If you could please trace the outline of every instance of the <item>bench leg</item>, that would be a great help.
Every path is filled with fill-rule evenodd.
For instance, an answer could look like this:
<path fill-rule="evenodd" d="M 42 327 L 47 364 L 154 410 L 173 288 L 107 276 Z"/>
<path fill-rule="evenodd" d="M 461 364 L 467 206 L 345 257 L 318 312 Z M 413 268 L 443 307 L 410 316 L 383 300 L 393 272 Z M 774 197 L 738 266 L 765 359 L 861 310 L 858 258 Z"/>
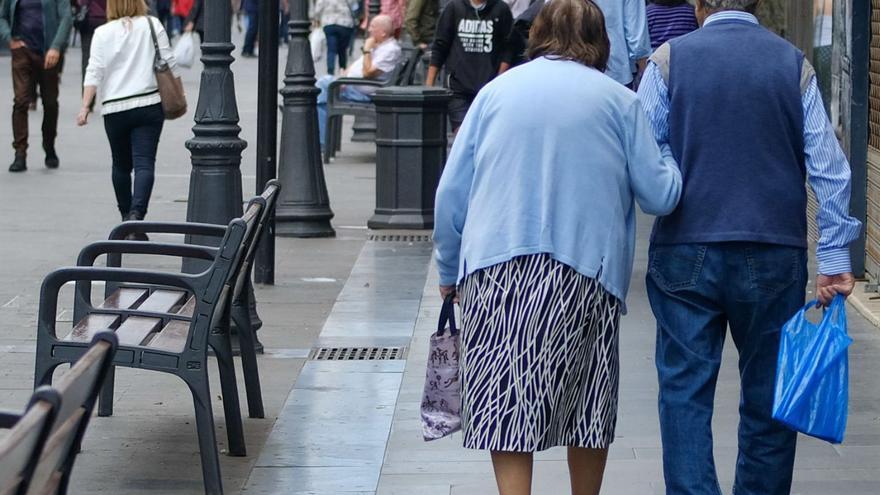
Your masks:
<path fill-rule="evenodd" d="M 115 366 L 110 365 L 106 377 L 99 394 L 98 411 L 98 417 L 105 417 L 112 416 L 113 412 L 114 387 L 115 385 Z"/>
<path fill-rule="evenodd" d="M 203 372 L 197 377 L 186 380 L 193 396 L 195 411 L 197 432 L 199 444 L 203 476 L 206 494 L 219 495 L 223 493 L 218 450 L 216 441 L 214 421 L 211 404 L 211 397 L 209 389 L 207 374 Z"/>
<path fill-rule="evenodd" d="M 47 359 L 38 357 L 36 361 L 34 379 L 34 389 L 42 385 L 51 385 L 54 371 L 61 363 Z"/>
<path fill-rule="evenodd" d="M 265 418 L 255 345 L 255 337 L 248 310 L 246 305 L 233 305 L 231 315 L 239 330 L 239 338 L 242 366 L 245 383 L 249 414 L 250 418 Z"/>
<path fill-rule="evenodd" d="M 228 452 L 230 456 L 246 456 L 246 450 L 240 406 L 229 332 L 228 319 L 221 334 L 214 334 L 211 343 L 214 350 L 218 365 L 226 426 L 229 445 Z"/>

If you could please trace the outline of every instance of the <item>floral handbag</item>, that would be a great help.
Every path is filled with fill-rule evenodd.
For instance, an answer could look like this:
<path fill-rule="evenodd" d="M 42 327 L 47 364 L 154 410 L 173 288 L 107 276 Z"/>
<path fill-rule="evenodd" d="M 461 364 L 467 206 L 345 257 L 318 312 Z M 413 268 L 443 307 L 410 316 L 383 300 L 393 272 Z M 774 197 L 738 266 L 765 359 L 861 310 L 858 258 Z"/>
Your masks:
<path fill-rule="evenodd" d="M 443 438 L 461 429 L 461 387 L 459 377 L 460 335 L 455 323 L 454 294 L 450 294 L 444 301 L 438 324 L 438 330 L 431 336 L 425 383 L 421 408 L 421 418 L 424 440 L 428 441 Z"/>

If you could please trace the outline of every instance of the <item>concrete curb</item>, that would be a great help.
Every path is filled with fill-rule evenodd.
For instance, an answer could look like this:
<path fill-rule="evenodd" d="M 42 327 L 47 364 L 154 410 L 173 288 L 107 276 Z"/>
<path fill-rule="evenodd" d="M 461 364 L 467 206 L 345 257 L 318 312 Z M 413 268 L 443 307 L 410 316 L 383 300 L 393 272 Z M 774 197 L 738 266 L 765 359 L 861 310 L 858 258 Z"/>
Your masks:
<path fill-rule="evenodd" d="M 880 298 L 871 300 L 871 298 L 879 296 L 874 293 L 865 291 L 868 282 L 857 282 L 852 295 L 847 299 L 850 305 L 854 308 L 865 318 L 876 327 L 880 327 Z"/>

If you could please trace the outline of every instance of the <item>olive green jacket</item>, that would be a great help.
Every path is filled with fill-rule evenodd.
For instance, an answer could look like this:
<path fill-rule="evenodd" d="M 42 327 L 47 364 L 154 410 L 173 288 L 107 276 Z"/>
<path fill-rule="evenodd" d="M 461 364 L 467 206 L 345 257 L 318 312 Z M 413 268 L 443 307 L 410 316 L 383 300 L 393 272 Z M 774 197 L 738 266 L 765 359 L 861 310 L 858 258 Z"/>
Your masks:
<path fill-rule="evenodd" d="M 414 45 L 418 45 L 423 43 L 429 45 L 432 43 L 439 14 L 439 0 L 409 0 L 406 9 L 404 24 L 406 31 L 411 37 Z"/>
<path fill-rule="evenodd" d="M 71 5 L 69 0 L 42 0 L 44 43 L 45 50 L 55 49 L 63 52 L 66 48 L 68 43 L 72 21 Z M 0 44 L 8 44 L 11 39 L 12 31 L 15 21 L 15 17 L 18 0 L 0 0 Z"/>

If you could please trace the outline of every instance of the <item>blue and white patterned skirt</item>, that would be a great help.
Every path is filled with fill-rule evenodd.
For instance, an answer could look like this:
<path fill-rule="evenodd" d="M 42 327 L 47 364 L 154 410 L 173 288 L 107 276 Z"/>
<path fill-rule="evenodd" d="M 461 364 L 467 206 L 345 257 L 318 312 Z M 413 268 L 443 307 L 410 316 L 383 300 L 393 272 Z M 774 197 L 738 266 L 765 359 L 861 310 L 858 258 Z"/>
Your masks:
<path fill-rule="evenodd" d="M 476 272 L 465 278 L 460 290 L 462 314 L 462 425 L 465 447 L 497 451 L 534 452 L 557 446 L 607 448 L 613 440 L 616 421 L 618 389 L 618 334 L 620 302 L 593 279 L 583 275 L 545 254 L 518 257 Z"/>

